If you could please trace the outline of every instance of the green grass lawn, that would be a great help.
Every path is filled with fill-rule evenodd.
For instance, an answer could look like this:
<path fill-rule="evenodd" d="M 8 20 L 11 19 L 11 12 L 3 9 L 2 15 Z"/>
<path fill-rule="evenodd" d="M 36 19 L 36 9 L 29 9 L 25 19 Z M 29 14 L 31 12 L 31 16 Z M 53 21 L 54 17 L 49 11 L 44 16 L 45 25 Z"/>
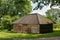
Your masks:
<path fill-rule="evenodd" d="M 60 36 L 60 29 L 54 29 L 54 32 L 50 33 L 40 34 L 33 34 L 21 33 L 17 33 L 5 31 L 0 31 L 0 40 L 1 40 L 5 39 L 3 40 L 8 39 L 12 40 L 14 38 L 38 38 L 45 37 L 49 37 Z"/>

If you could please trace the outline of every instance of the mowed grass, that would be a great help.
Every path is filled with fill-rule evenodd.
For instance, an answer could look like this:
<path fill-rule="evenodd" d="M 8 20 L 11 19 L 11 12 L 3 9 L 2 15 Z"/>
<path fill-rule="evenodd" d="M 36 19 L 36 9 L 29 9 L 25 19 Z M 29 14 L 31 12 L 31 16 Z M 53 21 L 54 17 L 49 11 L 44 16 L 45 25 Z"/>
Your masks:
<path fill-rule="evenodd" d="M 21 33 L 17 33 L 5 31 L 0 31 L 0 40 L 4 40 L 7 39 L 5 40 L 9 39 L 12 40 L 14 38 L 36 38 L 47 37 L 51 37 L 60 36 L 60 29 L 53 29 L 55 30 L 51 33 L 39 34 L 33 34 Z"/>

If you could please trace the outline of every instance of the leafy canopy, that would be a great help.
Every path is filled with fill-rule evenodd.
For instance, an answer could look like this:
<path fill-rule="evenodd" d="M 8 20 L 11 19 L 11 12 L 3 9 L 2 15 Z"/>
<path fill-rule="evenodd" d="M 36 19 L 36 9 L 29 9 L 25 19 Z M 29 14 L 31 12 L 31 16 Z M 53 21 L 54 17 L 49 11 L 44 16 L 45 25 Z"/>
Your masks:
<path fill-rule="evenodd" d="M 30 0 L 34 3 L 36 3 L 37 1 L 38 5 L 33 9 L 35 10 L 39 8 L 40 10 L 43 6 L 44 8 L 44 5 L 48 5 L 51 4 L 50 7 L 55 6 L 53 5 L 59 6 L 60 4 L 60 0 Z"/>
<path fill-rule="evenodd" d="M 30 0 L 0 0 L 0 28 L 5 29 L 3 28 L 8 28 L 10 31 L 10 28 L 13 26 L 11 26 L 13 21 L 19 18 L 20 17 L 25 15 L 31 12 L 32 10 L 31 3 L 30 5 Z M 10 26 L 9 27 L 9 25 L 10 25 Z"/>
<path fill-rule="evenodd" d="M 51 9 L 47 11 L 46 14 L 47 18 L 51 19 L 52 21 L 56 23 L 57 22 L 59 22 L 60 18 L 59 20 L 60 16 L 60 9 Z"/>

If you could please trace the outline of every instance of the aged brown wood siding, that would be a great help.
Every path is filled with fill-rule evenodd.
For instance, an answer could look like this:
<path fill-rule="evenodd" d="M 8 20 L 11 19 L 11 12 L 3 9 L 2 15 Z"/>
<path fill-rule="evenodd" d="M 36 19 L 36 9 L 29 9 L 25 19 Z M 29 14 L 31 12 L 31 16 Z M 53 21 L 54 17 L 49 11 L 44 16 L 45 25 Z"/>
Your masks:
<path fill-rule="evenodd" d="M 39 33 L 39 25 L 32 25 L 31 30 L 32 33 Z"/>
<path fill-rule="evenodd" d="M 15 23 L 13 26 L 13 31 L 16 32 L 17 32 L 17 25 Z"/>
<path fill-rule="evenodd" d="M 13 27 L 14 29 L 13 28 L 14 32 L 22 32 L 22 25 L 15 24 L 14 26 L 13 24 Z"/>
<path fill-rule="evenodd" d="M 14 27 L 13 31 L 14 29 L 14 32 L 18 32 L 29 33 L 44 33 L 53 32 L 53 24 L 44 24 L 36 25 L 38 24 L 34 25 L 36 24 L 31 25 L 27 25 L 19 24 L 20 25 L 16 24 L 12 27 Z"/>
<path fill-rule="evenodd" d="M 17 24 L 13 26 L 15 28 L 13 30 L 14 30 L 14 32 L 23 32 L 23 33 L 39 33 L 39 25 L 27 25 L 25 26 L 23 24 L 20 24 L 18 25 Z M 20 26 L 22 26 L 20 27 Z M 21 27 L 23 27 L 21 28 Z"/>
<path fill-rule="evenodd" d="M 28 26 L 23 26 L 23 30 L 22 28 L 23 32 L 30 33 L 39 33 L 39 25 L 26 25 Z"/>

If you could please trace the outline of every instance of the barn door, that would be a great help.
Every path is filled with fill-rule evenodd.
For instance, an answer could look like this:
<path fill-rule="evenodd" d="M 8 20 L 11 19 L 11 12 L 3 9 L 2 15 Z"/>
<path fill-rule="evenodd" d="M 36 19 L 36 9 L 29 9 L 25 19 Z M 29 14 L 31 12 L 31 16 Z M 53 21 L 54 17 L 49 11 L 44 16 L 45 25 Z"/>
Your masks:
<path fill-rule="evenodd" d="M 26 33 L 31 33 L 31 27 L 28 27 L 26 31 L 28 32 Z"/>
<path fill-rule="evenodd" d="M 18 29 L 21 33 L 22 31 L 22 26 L 18 26 Z"/>

